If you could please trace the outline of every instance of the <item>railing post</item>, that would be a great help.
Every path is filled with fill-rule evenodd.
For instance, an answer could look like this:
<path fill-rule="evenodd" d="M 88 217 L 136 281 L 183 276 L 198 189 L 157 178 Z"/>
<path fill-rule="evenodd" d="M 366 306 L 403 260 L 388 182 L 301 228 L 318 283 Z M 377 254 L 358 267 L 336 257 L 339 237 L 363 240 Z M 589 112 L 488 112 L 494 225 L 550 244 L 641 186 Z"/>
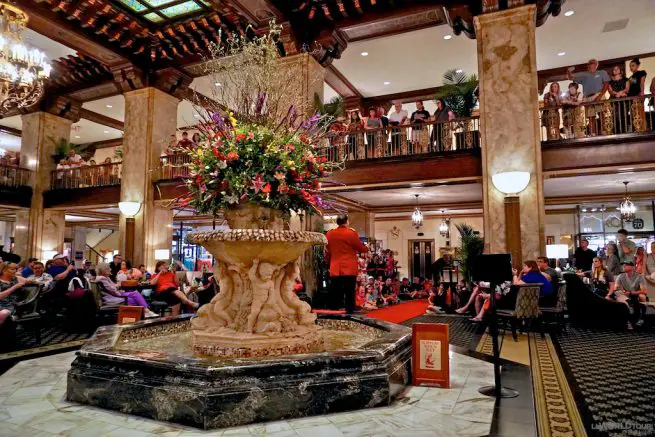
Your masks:
<path fill-rule="evenodd" d="M 632 100 L 631 111 L 632 119 L 633 131 L 639 133 L 646 131 L 645 112 L 644 103 L 644 97 L 638 97 Z"/>
<path fill-rule="evenodd" d="M 612 103 L 609 101 L 604 101 L 602 106 L 601 117 L 601 129 L 603 135 L 612 135 L 615 129 L 614 122 Z"/>

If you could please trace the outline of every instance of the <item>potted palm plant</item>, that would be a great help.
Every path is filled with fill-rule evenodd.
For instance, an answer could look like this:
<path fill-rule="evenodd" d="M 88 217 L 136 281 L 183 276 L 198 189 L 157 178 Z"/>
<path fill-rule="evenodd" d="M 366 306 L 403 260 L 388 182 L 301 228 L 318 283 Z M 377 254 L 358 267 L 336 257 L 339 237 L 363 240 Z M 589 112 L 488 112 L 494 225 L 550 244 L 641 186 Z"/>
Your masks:
<path fill-rule="evenodd" d="M 468 75 L 465 71 L 452 69 L 445 72 L 443 76 L 443 84 L 439 89 L 435 95 L 435 100 L 442 100 L 449 109 L 454 113 L 457 118 L 466 118 L 471 117 L 472 113 L 478 102 L 478 87 L 479 81 L 475 74 Z M 479 147 L 479 130 L 470 120 L 466 121 L 459 121 L 457 128 L 462 128 L 465 132 L 455 132 L 456 144 L 461 145 L 465 144 L 469 147 Z M 469 131 L 471 135 L 467 144 L 465 136 Z"/>
<path fill-rule="evenodd" d="M 455 225 L 461 237 L 460 262 L 460 268 L 463 276 L 467 284 L 471 284 L 471 271 L 473 263 L 476 257 L 482 254 L 484 250 L 484 239 L 480 237 L 479 232 L 475 231 L 473 227 L 464 223 Z"/>

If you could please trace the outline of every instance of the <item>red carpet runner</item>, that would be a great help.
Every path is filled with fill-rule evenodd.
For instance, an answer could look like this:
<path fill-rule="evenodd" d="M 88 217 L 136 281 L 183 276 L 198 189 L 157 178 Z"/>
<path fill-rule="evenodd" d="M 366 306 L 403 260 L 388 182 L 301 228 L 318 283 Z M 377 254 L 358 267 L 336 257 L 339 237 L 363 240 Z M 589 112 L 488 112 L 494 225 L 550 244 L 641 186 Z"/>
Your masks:
<path fill-rule="evenodd" d="M 364 315 L 368 317 L 393 323 L 401 323 L 410 319 L 424 314 L 427 308 L 428 298 L 424 299 L 421 299 L 409 301 L 394 305 L 389 306 L 385 308 L 374 310 L 364 314 Z"/>

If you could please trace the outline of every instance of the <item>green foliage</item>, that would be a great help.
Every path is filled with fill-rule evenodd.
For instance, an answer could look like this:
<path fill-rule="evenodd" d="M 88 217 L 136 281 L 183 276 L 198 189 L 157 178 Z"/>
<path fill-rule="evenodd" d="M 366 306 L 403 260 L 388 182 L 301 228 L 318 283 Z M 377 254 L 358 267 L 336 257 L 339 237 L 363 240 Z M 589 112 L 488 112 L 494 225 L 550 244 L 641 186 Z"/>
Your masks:
<path fill-rule="evenodd" d="M 323 103 L 317 93 L 314 94 L 314 109 L 322 115 L 326 115 L 335 118 L 345 116 L 345 105 L 343 97 L 339 96 L 334 97 L 328 103 Z"/>
<path fill-rule="evenodd" d="M 461 237 L 461 244 L 460 255 L 461 261 L 460 268 L 467 283 L 471 283 L 471 268 L 475 258 L 483 253 L 484 249 L 484 239 L 479 236 L 471 226 L 463 223 L 455 225 Z"/>
<path fill-rule="evenodd" d="M 443 85 L 435 95 L 435 100 L 442 99 L 449 108 L 455 113 L 457 117 L 470 117 L 472 112 L 476 105 L 478 100 L 477 94 L 478 82 L 478 77 L 474 74 L 469 76 L 464 72 L 457 72 L 457 70 L 452 69 L 445 72 L 443 76 Z"/>
<path fill-rule="evenodd" d="M 90 144 L 83 144 L 77 145 L 70 142 L 63 138 L 56 139 L 53 137 L 49 137 L 49 139 L 55 147 L 55 153 L 52 155 L 55 163 L 59 163 L 63 159 L 67 157 L 70 150 L 72 149 L 86 161 L 92 158 L 95 153 L 96 147 Z"/>
<path fill-rule="evenodd" d="M 114 159 L 121 160 L 122 162 L 123 156 L 123 147 L 121 146 L 117 146 L 114 152 Z"/>

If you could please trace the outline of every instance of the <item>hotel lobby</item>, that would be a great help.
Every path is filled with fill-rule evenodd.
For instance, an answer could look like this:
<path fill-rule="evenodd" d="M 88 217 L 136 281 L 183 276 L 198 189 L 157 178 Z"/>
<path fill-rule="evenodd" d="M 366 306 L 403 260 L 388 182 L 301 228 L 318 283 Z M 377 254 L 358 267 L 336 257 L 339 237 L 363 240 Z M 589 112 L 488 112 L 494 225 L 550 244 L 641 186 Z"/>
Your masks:
<path fill-rule="evenodd" d="M 655 4 L 650 0 L 53 0 L 0 0 L 0 436 L 390 436 L 655 436 L 655 97 Z"/>

